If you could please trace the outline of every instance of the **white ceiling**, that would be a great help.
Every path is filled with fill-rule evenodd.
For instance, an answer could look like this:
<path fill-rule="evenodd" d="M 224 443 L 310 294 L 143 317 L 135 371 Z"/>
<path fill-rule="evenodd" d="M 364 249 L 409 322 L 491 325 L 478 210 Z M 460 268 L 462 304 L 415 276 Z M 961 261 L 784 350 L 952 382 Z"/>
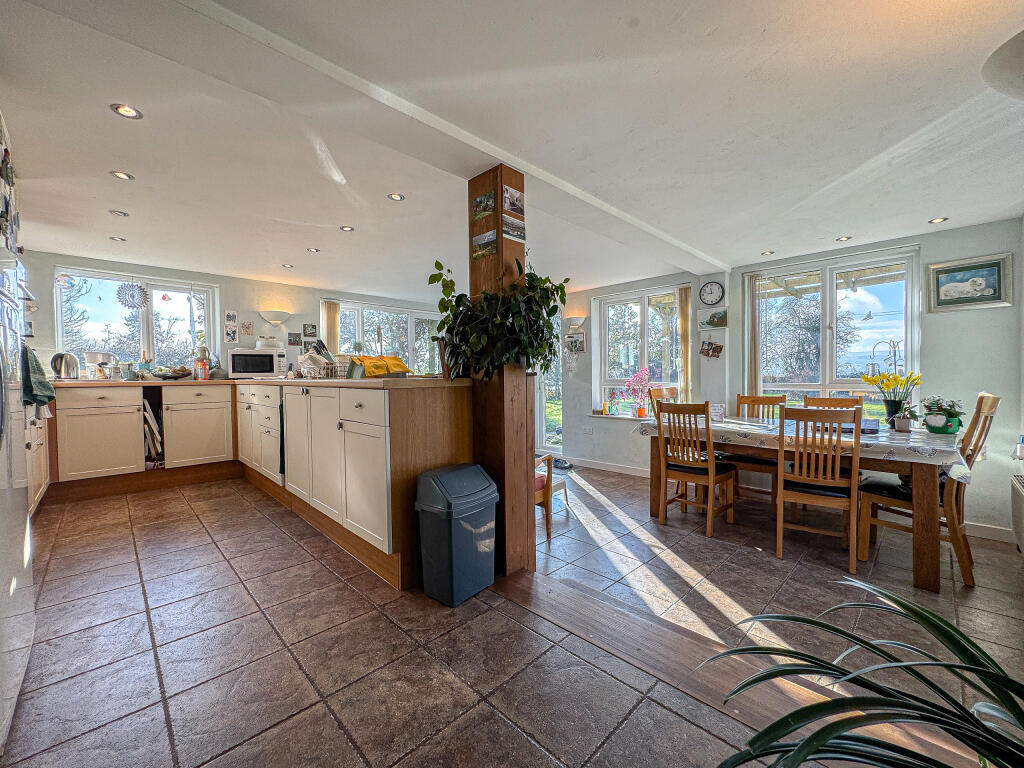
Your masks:
<path fill-rule="evenodd" d="M 987 56 L 1024 26 L 1024 0 L 972 0 L 830 3 L 809 0 L 672 2 L 589 0 L 447 3 L 304 0 L 36 0 L 0 0 L 0 104 L 13 136 L 22 197 L 23 243 L 30 248 L 421 300 L 433 297 L 424 280 L 435 257 L 466 273 L 465 179 L 501 160 L 527 171 L 528 240 L 535 265 L 582 288 L 688 270 L 705 273 L 756 261 L 767 248 L 780 257 L 838 247 L 834 237 L 850 233 L 857 243 L 921 233 L 932 216 L 950 216 L 947 228 L 1020 215 L 1024 207 L 1024 105 L 985 86 L 979 71 Z M 119 119 L 105 105 L 115 101 L 131 102 L 146 113 L 142 122 Z M 121 166 L 138 176 L 133 183 L 116 182 L 106 172 Z M 109 216 L 109 207 L 131 211 L 128 220 Z M 408 195 L 399 205 L 385 198 L 393 190 Z"/>

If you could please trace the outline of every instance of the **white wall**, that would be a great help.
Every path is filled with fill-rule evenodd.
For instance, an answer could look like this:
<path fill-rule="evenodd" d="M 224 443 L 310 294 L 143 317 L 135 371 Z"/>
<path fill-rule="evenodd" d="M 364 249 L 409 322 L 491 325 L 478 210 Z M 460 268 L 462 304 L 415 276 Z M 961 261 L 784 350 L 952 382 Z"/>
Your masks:
<path fill-rule="evenodd" d="M 56 352 L 56 314 L 54 285 L 55 267 L 60 266 L 114 272 L 140 276 L 218 285 L 219 301 L 216 313 L 219 318 L 225 310 L 237 310 L 239 322 L 250 319 L 254 324 L 254 336 L 248 337 L 239 335 L 239 343 L 227 344 L 222 341 L 222 329 L 219 322 L 217 338 L 211 339 L 211 351 L 222 356 L 227 350 L 238 346 L 253 347 L 258 335 L 276 336 L 286 345 L 288 332 L 301 333 L 303 323 L 317 323 L 319 332 L 319 301 L 326 297 L 425 311 L 436 311 L 436 307 L 391 299 L 210 274 L 91 259 L 67 255 L 26 251 L 22 258 L 25 265 L 29 287 L 37 299 L 38 310 L 27 317 L 33 322 L 35 336 L 29 342 L 48 371 L 48 359 Z M 280 308 L 293 314 L 286 322 L 276 327 L 263 320 L 257 311 Z M 295 362 L 301 352 L 301 347 L 286 347 L 289 362 Z"/>

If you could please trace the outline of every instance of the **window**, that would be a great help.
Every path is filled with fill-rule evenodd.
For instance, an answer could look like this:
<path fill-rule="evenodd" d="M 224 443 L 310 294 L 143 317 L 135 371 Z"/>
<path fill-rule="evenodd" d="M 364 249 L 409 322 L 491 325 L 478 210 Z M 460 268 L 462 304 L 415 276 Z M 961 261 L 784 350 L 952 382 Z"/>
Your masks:
<path fill-rule="evenodd" d="M 865 395 L 865 416 L 884 417 L 884 407 L 876 393 L 861 381 L 861 375 L 879 371 L 905 372 L 911 365 L 913 349 L 907 348 L 912 336 L 908 306 L 912 293 L 909 286 L 914 254 L 903 252 L 861 261 L 846 259 L 842 264 L 822 263 L 809 270 L 806 265 L 797 270 L 780 270 L 747 276 L 748 297 L 751 304 L 749 338 L 751 345 L 748 360 L 748 391 L 785 395 L 789 404 L 801 404 L 805 395 L 840 396 Z"/>
<path fill-rule="evenodd" d="M 55 296 L 57 308 L 57 344 L 63 351 L 75 354 L 84 364 L 84 351 L 111 351 L 122 361 L 138 360 L 144 350 L 154 358 L 154 364 L 170 367 L 193 364 L 198 346 L 207 344 L 208 332 L 207 318 L 215 290 L 213 286 L 200 286 L 149 280 L 131 276 L 57 268 L 55 279 Z"/>
<path fill-rule="evenodd" d="M 601 333 L 601 381 L 598 400 L 611 402 L 611 412 L 617 415 L 630 415 L 637 404 L 627 398 L 624 388 L 628 378 L 646 367 L 650 375 L 650 386 L 673 386 L 681 389 L 681 397 L 686 398 L 688 371 L 686 367 L 688 351 L 689 286 L 668 289 L 662 288 L 634 295 L 611 297 L 600 301 Z"/>
<path fill-rule="evenodd" d="M 324 341 L 333 352 L 335 347 L 340 354 L 356 354 L 383 355 L 400 357 L 416 374 L 432 374 L 441 372 L 436 343 L 430 340 L 437 330 L 438 317 L 434 314 L 408 310 L 350 304 L 324 299 L 321 303 L 321 323 L 325 332 Z"/>

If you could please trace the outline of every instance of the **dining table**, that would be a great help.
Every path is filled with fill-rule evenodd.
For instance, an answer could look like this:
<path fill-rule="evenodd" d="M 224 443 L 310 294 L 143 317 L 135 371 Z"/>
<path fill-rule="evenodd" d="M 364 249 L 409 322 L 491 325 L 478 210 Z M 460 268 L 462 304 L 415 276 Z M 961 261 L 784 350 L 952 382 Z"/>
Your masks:
<path fill-rule="evenodd" d="M 914 500 L 912 555 L 913 583 L 915 587 L 935 592 L 940 591 L 940 469 L 957 481 L 970 483 L 970 471 L 959 451 L 956 434 L 937 434 L 918 428 L 906 433 L 888 429 L 883 421 L 877 433 L 860 432 L 860 469 L 909 476 Z M 777 419 L 727 417 L 718 419 L 712 418 L 711 434 L 714 450 L 739 455 L 767 458 L 777 457 L 779 448 L 779 425 Z M 634 431 L 650 438 L 650 515 L 658 518 L 665 492 L 657 424 L 652 418 L 640 422 Z M 793 444 L 794 424 L 788 421 L 783 431 L 784 448 Z M 849 438 L 844 437 L 840 449 L 841 455 L 850 455 L 853 443 L 852 429 Z"/>

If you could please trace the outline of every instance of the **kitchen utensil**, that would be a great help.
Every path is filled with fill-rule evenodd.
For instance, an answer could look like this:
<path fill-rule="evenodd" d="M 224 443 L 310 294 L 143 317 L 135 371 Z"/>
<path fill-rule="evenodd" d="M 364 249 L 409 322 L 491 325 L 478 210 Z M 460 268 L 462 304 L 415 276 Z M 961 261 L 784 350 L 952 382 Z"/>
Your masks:
<path fill-rule="evenodd" d="M 80 371 L 78 358 L 74 354 L 68 353 L 57 353 L 52 357 L 50 363 L 51 367 L 57 379 L 78 379 L 80 375 Z"/>

